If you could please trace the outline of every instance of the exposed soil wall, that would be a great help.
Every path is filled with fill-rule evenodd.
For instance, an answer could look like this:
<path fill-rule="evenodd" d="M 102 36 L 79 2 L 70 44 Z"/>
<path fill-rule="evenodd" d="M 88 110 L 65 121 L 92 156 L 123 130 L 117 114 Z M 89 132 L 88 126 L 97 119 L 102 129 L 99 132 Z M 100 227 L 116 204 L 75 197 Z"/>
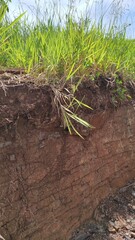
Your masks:
<path fill-rule="evenodd" d="M 40 239 L 45 240 L 68 240 L 73 230 L 92 216 L 94 210 L 101 201 L 103 199 L 124 185 L 135 176 L 135 111 L 132 104 L 124 105 L 117 109 L 110 108 L 91 113 L 85 111 L 84 115 L 89 122 L 93 124 L 96 128 L 92 130 L 81 129 L 82 134 L 85 135 L 85 141 L 76 136 L 70 136 L 68 132 L 63 130 L 60 126 L 60 122 L 53 107 L 51 90 L 49 86 L 35 87 L 31 85 L 21 84 L 16 85 L 12 84 L 6 86 L 6 89 L 0 88 L 0 193 L 0 234 L 7 240 L 36 240 Z"/>

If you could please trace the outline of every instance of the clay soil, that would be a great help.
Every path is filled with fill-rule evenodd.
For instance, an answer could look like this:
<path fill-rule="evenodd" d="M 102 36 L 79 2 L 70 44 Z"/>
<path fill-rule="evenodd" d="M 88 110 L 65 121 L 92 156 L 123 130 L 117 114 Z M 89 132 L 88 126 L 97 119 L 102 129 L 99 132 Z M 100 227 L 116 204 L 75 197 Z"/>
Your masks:
<path fill-rule="evenodd" d="M 78 229 L 74 232 L 72 238 L 69 240 L 134 240 L 135 238 L 135 180 L 126 185 L 126 186 L 120 189 L 115 195 L 110 197 L 103 201 L 95 211 L 92 220 L 83 225 L 80 229 Z"/>
<path fill-rule="evenodd" d="M 100 204 L 100 205 L 95 211 L 92 220 L 91 220 L 82 226 L 73 233 L 71 240 L 135 240 L 135 179 L 126 186 L 119 190 L 115 195 L 110 197 Z M 81 99 L 85 96 L 86 103 L 91 106 L 92 106 L 94 110 L 104 110 L 112 106 L 119 106 L 119 99 L 115 95 L 115 100 L 116 102 L 112 104 L 112 88 L 108 89 L 108 86 L 104 85 L 106 82 L 102 80 L 102 82 L 94 84 L 89 82 L 84 82 L 80 90 L 81 94 L 82 95 L 78 97 Z M 0 73 L 0 84 L 6 95 L 7 86 L 14 83 L 19 84 L 20 82 L 24 84 L 27 83 L 33 83 L 33 79 L 27 75 L 23 75 L 23 72 L 15 72 L 9 71 L 3 72 L 2 70 Z M 131 82 L 127 87 L 127 91 L 128 91 L 132 97 L 130 104 L 133 102 L 135 94 L 135 86 L 131 86 Z M 13 113 L 9 115 L 15 115 Z M 40 96 L 41 99 L 41 93 Z"/>

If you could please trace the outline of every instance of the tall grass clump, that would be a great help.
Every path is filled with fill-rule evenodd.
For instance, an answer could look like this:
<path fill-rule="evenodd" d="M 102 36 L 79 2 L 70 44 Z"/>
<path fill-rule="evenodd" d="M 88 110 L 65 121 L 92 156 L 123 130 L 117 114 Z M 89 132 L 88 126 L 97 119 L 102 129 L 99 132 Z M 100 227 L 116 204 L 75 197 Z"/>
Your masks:
<path fill-rule="evenodd" d="M 63 17 L 55 4 L 53 5 L 54 9 L 49 14 L 49 10 L 45 9 L 44 14 L 45 14 L 40 20 L 38 17 L 39 13 L 37 13 L 36 21 L 32 22 L 28 21 L 27 17 L 25 17 L 14 26 L 16 27 L 10 27 L 4 34 L 5 39 L 9 38 L 3 46 L 4 57 L 1 54 L 0 61 L 0 65 L 10 67 L 20 67 L 25 68 L 25 70 L 29 72 L 36 69 L 39 72 L 44 72 L 46 77 L 46 81 L 50 82 L 54 82 L 60 79 L 68 80 L 74 77 L 94 79 L 101 74 L 104 76 L 114 77 L 116 73 L 120 72 L 127 77 L 131 74 L 133 76 L 135 72 L 135 40 L 126 39 L 126 28 L 124 23 L 121 27 L 118 20 L 120 17 L 118 12 L 112 15 L 109 23 L 104 21 L 106 12 L 102 11 L 102 15 L 96 20 L 88 14 L 88 6 L 87 4 L 86 13 L 83 17 L 76 14 L 76 10 L 74 5 L 74 1 L 69 1 L 69 8 Z M 10 20 L 6 19 L 3 24 L 6 26 L 10 24 Z M 109 9 L 113 6 L 115 1 L 113 1 L 108 8 Z M 100 9 L 102 7 L 103 1 L 101 1 Z M 119 1 L 119 6 L 120 5 L 121 1 Z M 37 8 L 39 12 L 39 6 Z"/>

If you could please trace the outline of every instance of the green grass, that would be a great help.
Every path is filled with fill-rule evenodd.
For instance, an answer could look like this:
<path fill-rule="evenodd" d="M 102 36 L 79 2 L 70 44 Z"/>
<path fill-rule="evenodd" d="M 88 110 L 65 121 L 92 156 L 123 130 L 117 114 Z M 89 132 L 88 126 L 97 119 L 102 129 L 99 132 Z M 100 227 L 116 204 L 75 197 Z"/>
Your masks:
<path fill-rule="evenodd" d="M 74 13 L 70 8 L 65 18 L 65 22 L 61 24 L 61 19 L 54 5 L 53 14 L 59 18 L 57 25 L 54 22 L 54 16 L 48 16 L 40 21 L 39 20 L 33 24 L 28 22 L 27 18 L 23 17 L 14 27 L 10 27 L 3 35 L 3 37 L 0 41 L 6 40 L 1 44 L 0 65 L 2 67 L 13 67 L 24 68 L 28 72 L 34 71 L 38 73 L 44 72 L 46 77 L 45 78 L 46 82 L 56 82 L 62 79 L 69 80 L 74 77 L 80 78 L 82 80 L 87 77 L 88 79 L 93 80 L 100 75 L 107 77 L 117 78 L 117 73 L 121 73 L 125 80 L 126 79 L 134 76 L 135 70 L 135 40 L 130 40 L 126 38 L 126 29 L 122 26 L 115 27 L 118 21 L 119 15 L 114 15 L 110 21 L 108 29 L 103 26 L 103 15 L 99 18 L 98 22 L 91 20 L 90 16 L 84 16 L 75 20 Z M 6 28 L 9 24 L 9 20 L 5 20 L 1 22 L 2 28 Z"/>

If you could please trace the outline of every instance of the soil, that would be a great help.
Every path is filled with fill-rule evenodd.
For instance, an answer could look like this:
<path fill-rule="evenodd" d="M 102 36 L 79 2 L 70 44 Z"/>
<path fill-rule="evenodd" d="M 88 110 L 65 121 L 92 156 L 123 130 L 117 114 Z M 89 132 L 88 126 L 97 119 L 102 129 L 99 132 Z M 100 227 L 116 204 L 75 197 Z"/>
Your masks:
<path fill-rule="evenodd" d="M 122 188 L 113 196 L 109 197 L 101 203 L 97 209 L 95 211 L 92 219 L 74 232 L 71 239 L 69 240 L 134 240 L 135 238 L 135 180 L 126 185 L 126 186 Z"/>
<path fill-rule="evenodd" d="M 119 190 L 116 195 L 110 197 L 100 204 L 100 205 L 95 211 L 92 219 L 74 232 L 70 240 L 135 240 L 135 179 L 126 186 Z M 105 110 L 108 108 L 118 106 L 121 104 L 121 100 L 118 96 L 114 94 L 114 87 L 109 86 L 107 81 L 103 79 L 100 81 L 93 82 L 89 81 L 84 82 L 79 88 L 80 92 L 78 90 L 77 97 L 82 100 L 85 96 L 85 102 L 93 108 L 93 111 Z M 13 120 L 18 119 L 18 113 L 25 116 L 29 117 L 29 112 L 31 117 L 30 121 L 35 124 L 36 116 L 39 124 L 39 120 L 37 116 L 39 116 L 39 111 L 44 113 L 45 103 L 47 102 L 51 102 L 51 99 L 45 95 L 43 90 L 36 93 L 36 88 L 34 93 L 29 91 L 29 86 L 27 86 L 29 94 L 34 94 L 35 98 L 33 97 L 34 103 L 30 102 L 27 106 L 27 113 L 26 110 L 26 105 L 21 105 L 21 100 L 16 99 L 16 105 L 11 103 L 10 112 L 11 119 L 8 119 L 9 122 L 13 122 Z M 16 70 L 12 71 L 10 70 L 8 71 L 0 71 L 0 85 L 5 93 L 5 100 L 7 97 L 6 93 L 8 85 L 11 85 L 15 83 L 15 85 L 22 83 L 23 85 L 28 84 L 34 88 L 33 77 L 22 73 L 24 72 L 20 70 Z M 135 104 L 135 87 L 134 83 L 130 82 L 127 86 L 127 93 L 125 94 L 130 94 L 132 98 L 130 100 L 126 98 L 125 103 Z M 4 108 L 0 110 L 1 115 L 6 112 Z M 115 96 L 115 102 L 112 102 L 112 97 Z M 47 119 L 48 116 L 44 115 L 42 119 Z M 2 123 L 5 124 L 6 116 Z M 52 105 L 48 105 L 49 111 Z M 25 87 L 24 89 L 24 93 L 27 94 Z"/>
<path fill-rule="evenodd" d="M 114 108 L 118 107 L 122 104 L 126 104 L 128 103 L 132 104 L 133 100 L 135 97 L 135 85 L 134 81 L 129 81 L 125 82 L 120 78 L 121 82 L 121 86 L 117 85 L 114 79 L 108 79 L 102 76 L 99 76 L 98 78 L 93 81 L 91 79 L 85 78 L 87 79 L 84 78 L 80 85 L 78 87 L 78 91 L 75 92 L 75 96 L 80 100 L 82 101 L 82 100 L 93 108 L 93 110 L 105 110 L 109 108 Z M 49 85 L 50 87 L 52 86 L 56 88 L 61 92 L 61 90 L 64 94 L 66 89 L 66 96 L 67 94 L 72 92 L 72 85 L 76 85 L 80 79 L 75 77 L 74 82 L 71 83 L 70 81 L 66 82 L 66 81 L 62 82 L 61 80 L 58 82 L 54 82 L 52 83 L 47 81 L 44 73 L 37 75 L 33 73 L 29 74 L 26 74 L 24 69 L 13 68 L 9 69 L 1 70 L 0 68 L 0 87 L 2 87 L 4 91 L 5 90 L 7 85 L 29 84 L 39 86 Z"/>
<path fill-rule="evenodd" d="M 92 113 L 102 110 L 103 111 L 109 108 L 117 108 L 124 104 L 134 104 L 135 92 L 135 83 L 131 81 L 123 82 L 121 86 L 117 86 L 113 79 L 108 80 L 99 75 L 99 78 L 93 81 L 87 78 L 83 79 L 82 83 L 78 86 L 78 90 L 75 92 L 75 96 L 78 100 L 82 101 L 93 109 Z M 0 85 L 6 94 L 7 87 L 13 85 L 30 85 L 33 87 L 43 87 L 47 84 L 52 90 L 52 86 L 62 92 L 66 95 L 72 93 L 72 85 L 77 84 L 80 79 L 75 79 L 73 84 L 69 81 L 62 82 L 61 80 L 57 83 L 53 82 L 52 84 L 47 82 L 46 78 L 44 73 L 37 76 L 33 74 L 26 74 L 24 69 L 18 69 L 10 69 L 0 70 Z M 90 113 L 92 111 L 88 108 L 83 108 L 83 112 Z"/>

